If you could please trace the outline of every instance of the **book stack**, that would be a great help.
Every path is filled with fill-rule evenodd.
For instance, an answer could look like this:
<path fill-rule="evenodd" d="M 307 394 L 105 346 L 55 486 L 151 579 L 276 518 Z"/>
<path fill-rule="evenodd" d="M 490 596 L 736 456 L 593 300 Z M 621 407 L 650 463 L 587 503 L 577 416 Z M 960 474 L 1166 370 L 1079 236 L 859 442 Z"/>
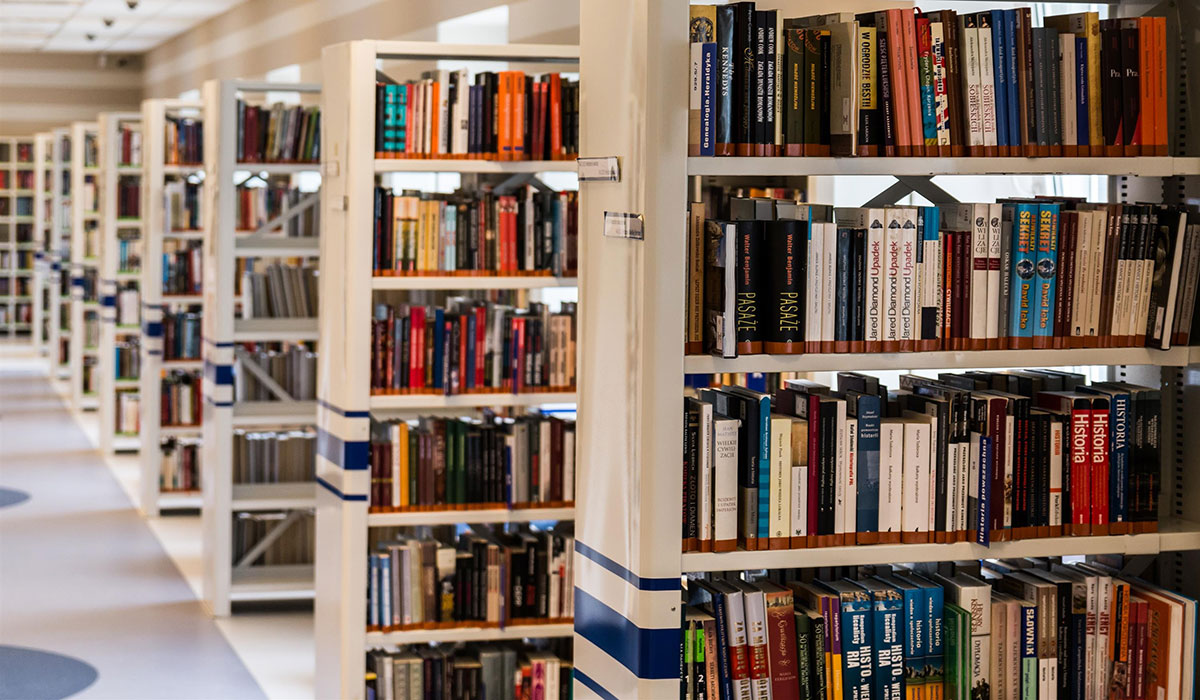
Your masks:
<path fill-rule="evenodd" d="M 371 389 L 373 394 L 414 394 L 519 393 L 542 391 L 573 391 L 575 380 L 575 304 L 564 301 L 560 312 L 552 312 L 544 303 L 530 302 L 527 309 L 466 297 L 451 297 L 440 307 L 406 304 L 377 304 L 372 325 L 372 368 Z"/>
<path fill-rule="evenodd" d="M 287 106 L 277 103 L 269 107 L 250 105 L 239 99 L 236 108 L 238 130 L 237 139 L 237 162 L 245 163 L 320 162 L 320 107 Z"/>
<path fill-rule="evenodd" d="M 317 267 L 309 265 L 290 265 L 273 263 L 266 265 L 262 272 L 248 268 L 242 275 L 242 290 L 245 299 L 242 305 L 242 318 L 316 318 L 318 309 Z"/>
<path fill-rule="evenodd" d="M 96 371 L 96 367 L 98 363 L 98 358 L 93 355 L 85 355 L 83 358 L 83 364 L 81 368 L 81 378 L 82 394 L 87 395 L 95 395 L 98 391 L 98 375 Z"/>
<path fill-rule="evenodd" d="M 682 527 L 684 551 L 759 550 L 872 544 L 1010 540 L 1042 537 L 1122 534 L 1157 531 L 1160 467 L 1160 390 L 1118 382 L 1087 383 L 1082 375 L 1053 370 L 1030 371 L 943 373 L 934 379 L 902 374 L 898 390 L 890 390 L 873 377 L 855 372 L 839 372 L 837 390 L 808 380 L 791 380 L 773 396 L 740 387 L 705 388 L 686 400 Z"/>
<path fill-rule="evenodd" d="M 181 180 L 174 180 L 164 183 L 163 188 L 165 232 L 170 233 L 200 230 L 200 184 Z"/>
<path fill-rule="evenodd" d="M 115 380 L 136 380 L 140 373 L 140 338 L 135 337 L 124 337 L 116 341 L 114 345 L 114 358 Z"/>
<path fill-rule="evenodd" d="M 173 370 L 164 373 L 160 381 L 160 394 L 161 400 L 160 417 L 161 425 L 165 427 L 192 427 L 201 425 L 202 407 L 202 379 L 197 373 L 178 370 Z"/>
<path fill-rule="evenodd" d="M 394 631 L 465 627 L 504 627 L 509 625 L 569 622 L 573 616 L 572 556 L 574 537 L 572 529 L 561 525 L 550 532 L 526 529 L 482 534 L 464 533 L 453 541 L 372 530 L 373 549 L 369 559 L 367 631 Z"/>
<path fill-rule="evenodd" d="M 116 435 L 136 436 L 140 429 L 140 395 L 135 391 L 116 391 L 116 405 L 114 431 Z"/>
<path fill-rule="evenodd" d="M 575 422 L 552 416 L 528 415 L 512 419 L 473 420 L 452 418 L 425 417 L 417 421 L 373 422 L 370 451 L 371 469 L 370 512 L 397 512 L 508 508 L 562 507 L 574 503 L 575 447 Z"/>
<path fill-rule="evenodd" d="M 116 325 L 121 326 L 138 326 L 140 322 L 140 294 L 136 282 L 125 282 L 118 288 L 116 298 Z"/>
<path fill-rule="evenodd" d="M 163 273 L 162 292 L 163 296 L 178 295 L 198 295 L 202 293 L 202 270 L 203 248 L 201 241 L 167 239 L 162 242 L 162 269 Z"/>
<path fill-rule="evenodd" d="M 117 232 L 118 254 L 118 273 L 136 273 L 141 269 L 142 243 L 137 231 L 124 229 Z"/>
<path fill-rule="evenodd" d="M 194 491 L 200 489 L 199 471 L 200 451 L 200 440 L 196 438 L 177 438 L 171 437 L 163 440 L 161 446 L 161 454 L 159 487 L 161 492 L 179 492 Z"/>
<path fill-rule="evenodd" d="M 203 122 L 196 119 L 167 116 L 164 123 L 165 155 L 165 163 L 169 165 L 200 165 L 203 161 Z"/>
<path fill-rule="evenodd" d="M 689 288 L 686 346 L 689 352 L 710 351 L 727 357 L 758 353 L 900 352 L 939 350 L 1027 349 L 1142 346 L 1167 349 L 1174 343 L 1186 344 L 1199 317 L 1195 312 L 1200 264 L 1200 212 L 1170 205 L 1134 204 L 1090 204 L 1077 199 L 1047 198 L 925 207 L 837 208 L 764 198 L 733 198 L 729 203 L 729 219 L 704 219 L 705 204 L 693 203 L 689 223 Z"/>
<path fill-rule="evenodd" d="M 896 9 L 858 14 L 845 11 L 790 19 L 778 10 L 757 10 L 754 2 L 690 6 L 689 156 L 1166 156 L 1168 147 L 1167 48 L 1181 41 L 1177 29 L 1169 33 L 1164 16 L 1102 20 L 1095 11 L 1045 17 L 1041 27 L 1034 27 L 1031 7 L 966 13 Z"/>
<path fill-rule="evenodd" d="M 235 402 L 277 400 L 277 396 L 253 373 L 245 368 L 245 361 L 252 361 L 269 375 L 276 385 L 282 388 L 295 400 L 314 400 L 316 396 L 316 371 L 317 353 L 304 345 L 289 345 L 285 349 L 273 350 L 260 348 L 235 357 Z"/>
<path fill-rule="evenodd" d="M 233 448 L 232 475 L 235 484 L 309 482 L 315 479 L 316 432 L 310 429 L 296 429 L 284 431 L 247 431 L 236 428 L 233 432 Z"/>
<path fill-rule="evenodd" d="M 681 696 L 690 699 L 756 697 L 851 700 L 915 697 L 969 700 L 1040 698 L 1114 698 L 1122 700 L 1192 697 L 1195 682 L 1196 600 L 1098 564 L 1061 564 L 1046 560 L 991 560 L 909 568 L 900 565 L 852 568 L 845 577 L 764 578 L 745 580 L 733 577 L 689 581 L 681 641 Z"/>
<path fill-rule="evenodd" d="M 121 176 L 118 181 L 117 188 L 117 219 L 136 219 L 140 217 L 140 198 L 141 188 L 138 176 Z"/>
<path fill-rule="evenodd" d="M 118 138 L 116 146 L 117 150 L 117 162 L 120 167 L 133 167 L 140 166 L 142 162 L 142 135 L 140 127 L 122 123 L 119 128 Z"/>
<path fill-rule="evenodd" d="M 175 312 L 165 308 L 163 315 L 163 348 L 164 360 L 168 361 L 179 360 L 200 360 L 201 317 L 199 313 L 193 312 Z"/>
<path fill-rule="evenodd" d="M 270 221 L 283 216 L 300 203 L 301 199 L 310 195 L 286 184 L 268 184 L 262 187 L 239 186 L 237 190 L 235 227 L 239 231 L 253 231 Z M 283 230 L 288 237 L 309 237 L 319 235 L 319 207 L 309 207 L 305 212 L 288 218 L 287 226 Z"/>
<path fill-rule="evenodd" d="M 576 272 L 578 244 L 578 193 L 545 191 L 527 184 L 511 194 L 497 195 L 490 191 L 442 195 L 405 191 L 404 195 L 395 196 L 389 188 L 376 187 L 375 194 L 374 275 L 516 275 L 533 274 L 572 276 Z"/>
<path fill-rule="evenodd" d="M 374 650 L 368 653 L 368 670 L 367 695 L 375 700 L 439 700 L 445 696 L 467 700 L 520 700 L 524 698 L 541 698 L 545 700 L 571 700 L 573 666 L 570 660 L 570 649 L 563 646 L 549 650 L 522 643 L 507 642 L 500 644 L 431 647 L 420 645 L 402 647 L 395 651 Z"/>
<path fill-rule="evenodd" d="M 262 541 L 266 538 L 286 519 L 295 517 L 296 521 L 292 523 L 249 563 L 250 566 L 283 566 L 312 564 L 315 539 L 315 516 L 309 511 L 257 512 L 238 512 L 233 515 L 233 529 L 232 536 L 233 562 L 238 563 L 250 553 L 256 551 Z"/>
<path fill-rule="evenodd" d="M 578 152 L 579 82 L 562 78 L 557 72 L 534 77 L 519 71 L 479 72 L 472 81 L 466 69 L 426 71 L 420 80 L 401 83 L 376 82 L 375 158 L 461 158 L 507 161 L 572 159 Z"/>

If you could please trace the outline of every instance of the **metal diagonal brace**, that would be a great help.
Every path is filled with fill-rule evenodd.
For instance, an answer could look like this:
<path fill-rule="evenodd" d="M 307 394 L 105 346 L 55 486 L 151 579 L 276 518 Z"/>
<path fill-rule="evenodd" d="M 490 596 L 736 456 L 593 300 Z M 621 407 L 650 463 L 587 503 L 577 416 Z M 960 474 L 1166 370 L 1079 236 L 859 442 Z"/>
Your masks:
<path fill-rule="evenodd" d="M 531 184 L 543 192 L 552 191 L 552 188 L 545 184 L 532 173 L 518 173 L 512 175 L 497 185 L 493 189 L 494 193 L 498 195 L 507 195 L 518 188 L 527 184 Z"/>
<path fill-rule="evenodd" d="M 888 206 L 893 205 L 901 199 L 914 192 L 921 195 L 935 205 L 958 203 L 957 199 L 932 182 L 932 176 L 895 176 L 897 182 L 892 185 L 861 206 L 866 208 Z"/>
<path fill-rule="evenodd" d="M 242 556 L 232 568 L 237 569 L 246 569 L 264 553 L 293 523 L 297 522 L 302 515 L 302 511 L 291 511 L 281 520 L 253 547 Z"/>
<path fill-rule="evenodd" d="M 281 227 L 291 219 L 317 204 L 319 200 L 319 193 L 308 193 L 285 212 L 261 225 L 252 233 L 241 236 L 238 240 L 256 242 L 263 239 L 267 233 Z"/>
<path fill-rule="evenodd" d="M 285 402 L 295 402 L 295 398 L 272 378 L 243 347 L 235 347 L 235 355 L 241 362 L 241 366 L 252 374 L 279 400 Z"/>

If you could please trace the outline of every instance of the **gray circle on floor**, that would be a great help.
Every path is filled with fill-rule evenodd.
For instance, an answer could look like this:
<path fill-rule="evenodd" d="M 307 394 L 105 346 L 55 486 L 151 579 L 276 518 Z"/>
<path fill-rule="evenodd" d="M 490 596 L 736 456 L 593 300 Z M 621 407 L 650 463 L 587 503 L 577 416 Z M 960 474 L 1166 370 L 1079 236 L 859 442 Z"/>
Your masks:
<path fill-rule="evenodd" d="M 0 488 L 0 508 L 16 505 L 29 499 L 30 497 L 28 493 L 23 491 L 12 489 Z"/>
<path fill-rule="evenodd" d="M 94 667 L 78 659 L 59 654 L 23 647 L 0 645 L 0 700 L 58 700 L 76 694 L 96 681 L 98 673 Z"/>

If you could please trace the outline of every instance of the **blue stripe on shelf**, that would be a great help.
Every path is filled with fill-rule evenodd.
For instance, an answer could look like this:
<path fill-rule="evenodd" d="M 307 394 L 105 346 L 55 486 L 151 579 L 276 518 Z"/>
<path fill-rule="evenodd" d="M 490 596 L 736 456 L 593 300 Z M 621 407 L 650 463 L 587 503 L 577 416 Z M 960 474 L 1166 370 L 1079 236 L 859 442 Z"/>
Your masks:
<path fill-rule="evenodd" d="M 162 322 L 145 322 L 143 325 L 143 332 L 148 337 L 159 337 L 163 335 Z"/>
<path fill-rule="evenodd" d="M 204 370 L 205 376 L 209 377 L 217 386 L 232 386 L 234 382 L 233 375 L 233 365 L 229 364 L 217 364 L 204 360 Z"/>
<path fill-rule="evenodd" d="M 367 470 L 369 466 L 369 441 L 346 441 L 318 426 L 317 431 L 317 453 L 344 470 Z"/>
<path fill-rule="evenodd" d="M 640 590 L 657 591 L 678 591 L 681 587 L 680 578 L 645 578 L 639 576 L 610 558 L 595 550 L 577 539 L 575 543 L 575 551 L 620 577 Z"/>
<path fill-rule="evenodd" d="M 575 591 L 575 631 L 642 679 L 678 679 L 680 672 L 679 645 L 679 628 L 644 629 L 576 586 Z"/>
<path fill-rule="evenodd" d="M 205 396 L 204 398 L 206 402 L 213 406 L 218 407 L 232 407 L 234 402 L 230 401 L 214 401 L 210 396 Z"/>
<path fill-rule="evenodd" d="M 115 295 L 106 295 L 101 298 L 101 302 L 102 306 L 109 307 L 115 307 Z"/>
<path fill-rule="evenodd" d="M 319 405 L 339 415 L 349 418 L 370 418 L 370 412 L 366 410 L 360 411 L 347 411 L 330 403 L 323 400 L 318 400 Z"/>
<path fill-rule="evenodd" d="M 218 348 L 230 347 L 234 347 L 234 342 L 222 342 L 214 341 L 208 338 L 202 338 L 203 342 Z"/>
<path fill-rule="evenodd" d="M 616 696 L 610 692 L 599 683 L 584 673 L 576 667 L 573 672 L 575 678 L 598 695 L 606 700 L 619 700 Z"/>
<path fill-rule="evenodd" d="M 84 278 L 80 277 L 71 277 L 71 285 L 73 286 L 84 287 Z"/>
<path fill-rule="evenodd" d="M 156 356 L 161 357 L 164 353 L 160 350 L 149 350 L 147 351 L 150 356 Z"/>
<path fill-rule="evenodd" d="M 321 477 L 315 477 L 318 484 L 341 499 L 347 501 L 367 501 L 367 496 L 364 494 L 345 494 Z"/>

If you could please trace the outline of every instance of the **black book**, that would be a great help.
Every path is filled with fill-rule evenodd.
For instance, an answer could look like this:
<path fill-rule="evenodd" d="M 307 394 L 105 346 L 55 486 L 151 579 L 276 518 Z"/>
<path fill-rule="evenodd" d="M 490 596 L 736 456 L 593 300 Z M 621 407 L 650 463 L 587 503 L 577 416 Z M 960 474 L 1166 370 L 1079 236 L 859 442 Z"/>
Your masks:
<path fill-rule="evenodd" d="M 755 102 L 753 93 L 755 82 L 755 2 L 739 2 L 734 4 L 735 20 L 734 53 L 737 62 L 734 68 L 734 78 L 732 92 L 734 99 L 734 107 L 733 116 L 738 127 L 734 133 L 736 140 L 735 154 L 739 156 L 753 155 L 755 139 Z"/>
<path fill-rule="evenodd" d="M 763 345 L 766 352 L 788 354 L 802 351 L 804 339 L 804 320 L 805 306 L 802 299 L 805 284 L 806 262 L 806 240 L 802 233 L 800 221 L 783 219 L 763 223 L 766 230 L 764 256 L 766 279 L 763 302 L 765 306 L 766 326 L 763 335 Z"/>
<path fill-rule="evenodd" d="M 753 44 L 754 52 L 754 70 L 752 87 L 753 95 L 753 133 L 754 155 L 766 155 L 765 149 L 767 124 L 766 115 L 768 110 L 766 93 L 767 85 L 767 54 L 768 48 L 767 33 L 768 11 L 755 11 L 754 15 L 755 23 Z"/>
<path fill-rule="evenodd" d="M 894 104 L 891 93 L 891 81 L 890 76 L 892 68 L 889 57 L 889 33 L 886 12 L 874 12 L 876 31 L 877 67 L 877 88 L 879 92 L 879 119 L 881 127 L 877 145 L 881 147 L 880 155 L 894 156 L 896 153 Z"/>
<path fill-rule="evenodd" d="M 765 316 L 763 312 L 763 254 L 765 222 L 756 220 L 741 220 L 737 223 L 737 269 L 735 290 L 736 328 L 736 344 L 738 354 L 757 354 L 763 351 Z"/>
<path fill-rule="evenodd" d="M 1125 109 L 1124 91 L 1125 79 L 1121 32 L 1119 20 L 1104 20 L 1100 22 L 1101 38 L 1101 70 L 1102 124 L 1106 155 L 1123 155 L 1124 134 L 1123 121 Z"/>
<path fill-rule="evenodd" d="M 776 92 L 781 88 L 777 83 L 778 72 L 776 63 L 778 54 L 777 45 L 782 38 L 777 35 L 777 10 L 768 10 L 761 13 L 765 24 L 765 45 L 763 107 L 763 139 L 764 149 L 763 156 L 783 155 L 775 151 L 776 116 L 775 110 Z"/>

